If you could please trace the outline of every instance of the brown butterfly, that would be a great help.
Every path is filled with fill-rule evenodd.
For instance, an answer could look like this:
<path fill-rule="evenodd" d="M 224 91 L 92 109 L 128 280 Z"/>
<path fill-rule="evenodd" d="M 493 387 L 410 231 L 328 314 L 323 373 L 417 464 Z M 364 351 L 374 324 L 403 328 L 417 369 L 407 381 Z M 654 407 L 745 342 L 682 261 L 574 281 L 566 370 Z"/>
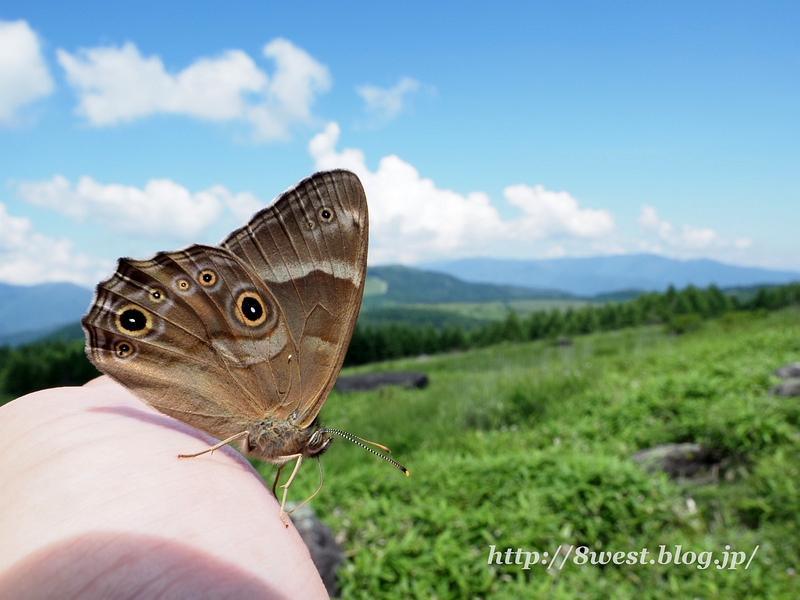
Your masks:
<path fill-rule="evenodd" d="M 320 425 L 317 416 L 338 376 L 358 316 L 366 275 L 368 215 L 365 191 L 356 175 L 341 169 L 312 175 L 281 195 L 273 205 L 255 214 L 248 224 L 230 234 L 219 246 L 195 245 L 173 252 L 160 252 L 147 260 L 120 259 L 113 277 L 98 284 L 90 310 L 81 321 L 87 337 L 86 352 L 91 362 L 101 371 L 126 386 L 149 405 L 223 441 L 210 448 L 183 458 L 198 456 L 235 441 L 242 452 L 280 465 L 272 490 L 286 462 L 296 460 L 295 469 L 284 487 L 280 513 L 283 519 L 287 491 L 304 457 L 318 457 L 328 448 L 334 434 L 389 450 L 384 447 Z M 366 448 L 406 472 L 404 468 L 381 453 Z"/>

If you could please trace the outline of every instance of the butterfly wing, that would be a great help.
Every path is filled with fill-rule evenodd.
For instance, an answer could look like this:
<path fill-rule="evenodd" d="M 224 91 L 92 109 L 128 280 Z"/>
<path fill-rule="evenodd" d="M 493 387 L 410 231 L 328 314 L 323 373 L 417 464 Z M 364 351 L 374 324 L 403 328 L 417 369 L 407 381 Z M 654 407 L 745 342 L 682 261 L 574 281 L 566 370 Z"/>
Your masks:
<path fill-rule="evenodd" d="M 289 358 L 297 352 L 278 303 L 252 270 L 229 252 L 219 247 L 195 245 L 177 252 L 159 253 L 149 260 L 120 259 L 117 270 L 110 279 L 99 284 L 90 310 L 82 321 L 87 337 L 87 354 L 98 369 L 127 386 L 154 408 L 222 439 L 243 431 L 253 422 L 264 418 L 268 411 L 296 396 L 300 381 L 299 366 Z"/>
<path fill-rule="evenodd" d="M 368 213 L 365 193 L 357 176 L 349 171 L 337 170 L 314 174 L 280 196 L 274 204 L 256 214 L 247 225 L 234 232 L 220 244 L 249 266 L 268 289 L 280 307 L 296 351 L 295 358 L 299 367 L 299 386 L 293 387 L 287 402 L 275 408 L 276 415 L 283 416 L 297 410 L 299 427 L 308 426 L 317 415 L 334 384 L 344 359 L 360 308 L 366 274 L 368 235 Z"/>
<path fill-rule="evenodd" d="M 266 419 L 291 419 L 301 428 L 311 424 L 335 382 L 358 315 L 365 277 L 368 227 L 365 195 L 357 176 L 344 170 L 315 174 L 280 196 L 273 205 L 256 214 L 246 226 L 232 233 L 219 247 L 195 245 L 179 251 L 158 253 L 149 260 L 120 259 L 115 275 L 97 286 L 94 302 L 82 322 L 87 338 L 87 355 L 98 369 L 116 379 L 158 410 L 223 439 L 246 430 L 253 423 Z"/>

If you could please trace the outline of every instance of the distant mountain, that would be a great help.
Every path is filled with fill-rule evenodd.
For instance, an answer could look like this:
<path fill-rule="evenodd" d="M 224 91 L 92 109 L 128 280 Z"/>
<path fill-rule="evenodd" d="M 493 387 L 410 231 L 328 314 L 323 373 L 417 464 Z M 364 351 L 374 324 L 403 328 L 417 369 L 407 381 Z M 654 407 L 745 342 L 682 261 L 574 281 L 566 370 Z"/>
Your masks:
<path fill-rule="evenodd" d="M 49 283 L 30 286 L 19 286 L 0 283 L 0 345 L 18 345 L 44 337 L 69 324 L 75 324 L 87 310 L 91 302 L 93 291 L 70 283 Z"/>
<path fill-rule="evenodd" d="M 535 286 L 522 287 L 514 285 L 498 285 L 482 283 L 468 283 L 452 276 L 398 265 L 370 267 L 367 272 L 367 282 L 365 288 L 364 307 L 391 306 L 407 304 L 435 304 L 459 302 L 480 302 L 503 301 L 526 299 L 574 299 L 574 295 L 551 289 L 531 289 Z"/>
<path fill-rule="evenodd" d="M 780 285 L 800 280 L 800 273 L 731 265 L 707 259 L 682 261 L 649 254 L 570 258 L 533 260 L 507 260 L 484 258 L 465 259 L 422 264 L 419 268 L 442 273 L 470 282 L 563 290 L 568 293 L 585 296 L 615 293 L 622 290 L 664 291 L 670 284 L 679 289 L 691 284 L 702 288 L 714 284 L 721 288 L 771 284 Z"/>

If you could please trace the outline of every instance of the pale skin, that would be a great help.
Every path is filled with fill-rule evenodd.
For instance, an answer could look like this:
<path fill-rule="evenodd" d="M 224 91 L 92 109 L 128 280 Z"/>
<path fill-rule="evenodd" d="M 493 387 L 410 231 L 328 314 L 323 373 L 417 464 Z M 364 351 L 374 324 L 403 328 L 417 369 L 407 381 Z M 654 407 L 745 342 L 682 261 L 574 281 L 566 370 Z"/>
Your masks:
<path fill-rule="evenodd" d="M 278 501 L 246 460 L 229 446 L 192 459 L 179 459 L 177 455 L 200 452 L 217 441 L 152 409 L 106 376 L 81 387 L 45 390 L 20 398 L 0 408 L 0 598 L 168 598 L 172 599 L 235 598 L 328 598 L 325 588 L 296 529 L 281 522 Z"/>

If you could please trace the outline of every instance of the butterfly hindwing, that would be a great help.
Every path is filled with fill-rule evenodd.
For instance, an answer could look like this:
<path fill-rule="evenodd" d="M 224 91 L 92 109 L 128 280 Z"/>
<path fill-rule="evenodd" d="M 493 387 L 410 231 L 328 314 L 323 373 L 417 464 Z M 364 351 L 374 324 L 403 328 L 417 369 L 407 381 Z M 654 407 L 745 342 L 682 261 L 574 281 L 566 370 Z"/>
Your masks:
<path fill-rule="evenodd" d="M 219 437 L 227 437 L 242 430 L 244 423 L 260 419 L 295 395 L 299 387 L 299 370 L 289 357 L 296 352 L 276 301 L 247 266 L 222 248 L 196 245 L 177 252 L 159 253 L 145 262 L 122 258 L 114 275 L 98 286 L 95 301 L 82 323 L 87 332 L 89 358 L 99 369 L 136 391 L 138 395 L 159 410 Z M 256 319 L 248 319 L 240 307 L 243 301 L 253 309 L 263 311 Z"/>

